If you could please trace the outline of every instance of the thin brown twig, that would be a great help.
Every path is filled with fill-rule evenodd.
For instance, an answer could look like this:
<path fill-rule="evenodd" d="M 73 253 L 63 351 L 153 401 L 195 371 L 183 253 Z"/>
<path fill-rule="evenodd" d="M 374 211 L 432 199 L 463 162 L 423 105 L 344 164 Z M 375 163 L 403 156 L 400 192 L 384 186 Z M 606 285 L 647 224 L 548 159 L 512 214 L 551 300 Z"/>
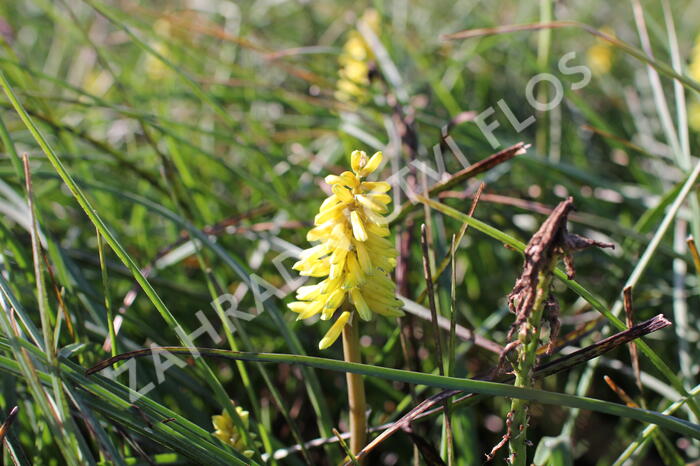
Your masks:
<path fill-rule="evenodd" d="M 512 146 L 502 150 L 453 174 L 450 178 L 435 185 L 428 191 L 428 195 L 435 195 L 482 173 L 486 172 L 518 155 L 525 154 L 530 145 L 520 142 Z"/>
<path fill-rule="evenodd" d="M 696 244 L 692 235 L 687 238 L 687 244 L 691 254 L 695 268 L 696 274 L 700 274 L 700 255 L 697 248 Z"/>
<path fill-rule="evenodd" d="M 487 463 L 493 460 L 498 452 L 503 449 L 513 436 L 512 428 L 513 420 L 513 413 L 511 410 L 506 416 L 506 433 L 502 437 L 500 441 L 493 447 L 489 453 L 484 456 Z"/>
<path fill-rule="evenodd" d="M 615 392 L 622 401 L 629 407 L 638 408 L 639 406 L 626 392 L 626 391 L 616 384 L 612 378 L 607 375 L 604 375 L 604 380 L 611 390 Z"/>
<path fill-rule="evenodd" d="M 12 408 L 8 416 L 0 427 L 0 445 L 2 445 L 5 437 L 9 431 L 9 429 L 15 420 L 17 416 L 19 411 L 19 406 L 14 406 L 16 407 Z"/>

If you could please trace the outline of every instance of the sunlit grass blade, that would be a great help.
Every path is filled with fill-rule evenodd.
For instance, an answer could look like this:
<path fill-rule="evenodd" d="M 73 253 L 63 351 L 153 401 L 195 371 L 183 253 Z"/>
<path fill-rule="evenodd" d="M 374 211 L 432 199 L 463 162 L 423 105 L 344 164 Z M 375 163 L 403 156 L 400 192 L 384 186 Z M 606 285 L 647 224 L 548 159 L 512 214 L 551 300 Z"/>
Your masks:
<path fill-rule="evenodd" d="M 294 364 L 341 372 L 348 372 L 367 376 L 380 377 L 389 380 L 446 389 L 451 389 L 496 396 L 504 396 L 542 403 L 589 410 L 628 418 L 643 422 L 653 423 L 678 433 L 700 439 L 700 426 L 677 418 L 652 411 L 639 409 L 595 399 L 528 388 L 522 388 L 500 383 L 469 379 L 463 379 L 382 367 L 309 356 L 263 353 L 239 353 L 223 350 L 197 348 L 202 355 L 243 361 Z M 86 374 L 94 374 L 116 362 L 136 357 L 151 356 L 153 352 L 166 351 L 176 354 L 191 355 L 191 349 L 184 347 L 164 347 L 130 352 L 104 361 L 88 370 Z"/>

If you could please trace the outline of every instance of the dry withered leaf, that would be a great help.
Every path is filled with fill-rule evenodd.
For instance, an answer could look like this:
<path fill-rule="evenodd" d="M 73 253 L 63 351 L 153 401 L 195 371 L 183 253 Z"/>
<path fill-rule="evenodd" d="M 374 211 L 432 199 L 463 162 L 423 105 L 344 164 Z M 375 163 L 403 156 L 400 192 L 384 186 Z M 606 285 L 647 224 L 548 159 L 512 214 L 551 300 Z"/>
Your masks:
<path fill-rule="evenodd" d="M 574 210 L 573 198 L 569 197 L 558 205 L 536 233 L 532 237 L 524 251 L 525 259 L 523 270 L 508 298 L 510 310 L 516 315 L 516 319 L 509 333 L 509 340 L 527 320 L 531 312 L 536 299 L 540 276 L 542 272 L 550 273 L 558 256 L 562 256 L 565 265 L 567 276 L 571 279 L 575 274 L 572 252 L 594 246 L 605 248 L 614 248 L 614 245 L 593 240 L 567 232 L 567 219 L 570 212 Z M 546 301 L 543 317 L 550 325 L 551 333 L 550 338 L 554 338 L 559 327 L 559 306 L 554 296 L 550 294 Z"/>

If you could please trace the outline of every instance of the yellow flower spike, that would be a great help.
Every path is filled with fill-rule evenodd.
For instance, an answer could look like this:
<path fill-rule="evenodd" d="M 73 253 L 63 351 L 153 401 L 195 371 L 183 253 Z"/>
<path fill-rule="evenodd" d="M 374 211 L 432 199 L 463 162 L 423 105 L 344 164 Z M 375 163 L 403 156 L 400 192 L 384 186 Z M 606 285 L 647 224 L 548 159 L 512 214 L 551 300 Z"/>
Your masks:
<path fill-rule="evenodd" d="M 324 306 L 324 300 L 318 300 L 316 301 L 299 301 L 288 304 L 288 308 L 294 312 L 298 313 L 297 320 L 302 320 L 308 318 L 317 314 L 323 310 Z"/>
<path fill-rule="evenodd" d="M 375 56 L 371 48 L 364 38 L 356 29 L 349 33 L 338 60 L 340 67 L 338 72 L 339 78 L 336 84 L 337 90 L 334 95 L 338 100 L 349 103 L 365 103 L 369 98 L 370 73 L 374 67 Z M 376 35 L 380 36 L 380 15 L 376 10 L 370 9 L 365 12 L 361 19 Z"/>
<path fill-rule="evenodd" d="M 319 343 L 319 349 L 322 350 L 327 348 L 333 344 L 337 340 L 341 333 L 343 328 L 346 324 L 351 316 L 351 312 L 343 312 L 341 315 L 331 327 L 326 334 Z"/>
<path fill-rule="evenodd" d="M 346 258 L 349 252 L 350 242 L 347 238 L 342 241 L 338 241 L 334 250 L 330 258 L 331 268 L 335 267 L 338 271 L 337 272 L 338 276 L 332 272 L 329 274 L 329 278 L 333 279 L 342 274 L 345 264 Z"/>
<path fill-rule="evenodd" d="M 600 75 L 607 74 L 611 70 L 614 59 L 614 48 L 610 43 L 600 38 L 596 38 L 596 43 L 587 49 L 586 56 L 587 64 L 594 75 Z M 600 31 L 611 37 L 616 37 L 615 31 L 608 26 L 603 26 Z"/>
<path fill-rule="evenodd" d="M 329 278 L 333 280 L 342 278 L 343 272 L 343 270 L 345 266 L 345 262 L 340 263 L 331 265 L 329 273 Z"/>
<path fill-rule="evenodd" d="M 309 257 L 313 257 L 316 259 L 321 257 L 329 252 L 327 245 L 323 244 L 318 245 L 303 251 L 300 255 L 300 259 L 308 259 Z"/>
<path fill-rule="evenodd" d="M 231 430 L 233 427 L 233 423 L 231 417 L 225 413 L 226 414 L 220 415 L 216 415 L 212 416 L 212 421 L 214 428 L 218 431 L 222 431 Z"/>
<path fill-rule="evenodd" d="M 360 183 L 359 179 L 353 172 L 349 171 L 345 171 L 340 175 L 344 182 L 346 186 L 347 186 L 353 189 L 358 187 Z"/>
<path fill-rule="evenodd" d="M 335 224 L 331 222 L 326 223 L 328 224 L 319 225 L 312 229 L 308 232 L 306 237 L 307 241 L 316 241 L 321 239 L 328 235 L 331 231 L 334 225 Z"/>
<path fill-rule="evenodd" d="M 335 206 L 339 201 L 339 199 L 334 195 L 333 195 L 324 200 L 319 210 L 320 211 L 324 211 L 331 207 Z"/>
<path fill-rule="evenodd" d="M 690 62 L 688 65 L 688 75 L 696 81 L 700 81 L 700 36 L 699 34 L 695 40 L 695 44 L 692 50 Z M 696 132 L 700 132 L 700 100 L 695 96 L 688 106 L 688 121 L 690 128 Z"/>
<path fill-rule="evenodd" d="M 375 231 L 379 231 L 382 229 L 376 227 L 380 227 L 386 223 L 386 221 L 382 214 L 371 209 L 367 208 L 363 208 L 363 212 L 364 216 L 368 219 L 368 223 L 367 228 Z M 379 236 L 389 236 L 388 229 L 386 229 L 387 233 Z"/>
<path fill-rule="evenodd" d="M 361 19 L 375 32 L 379 30 L 380 26 L 380 16 L 378 11 L 374 9 L 367 9 L 363 14 Z"/>
<path fill-rule="evenodd" d="M 351 171 L 346 171 L 339 175 L 329 175 L 324 180 L 331 186 L 333 193 L 322 204 L 316 219 L 316 226 L 307 233 L 307 240 L 321 242 L 300 254 L 300 260 L 293 266 L 301 275 L 324 278 L 318 284 L 300 287 L 297 291 L 296 301 L 287 306 L 297 314 L 297 319 L 304 319 L 321 313 L 321 320 L 330 320 L 340 308 L 342 312 L 323 338 L 319 347 L 325 349 L 335 342 L 356 311 L 359 319 L 366 321 L 371 319 L 374 313 L 391 317 L 403 315 L 401 310 L 402 302 L 396 298 L 396 287 L 389 274 L 395 269 L 397 253 L 391 241 L 385 238 L 390 234 L 384 214 L 391 199 L 389 195 L 390 185 L 384 181 L 368 182 L 362 179 L 377 170 L 382 161 L 382 152 L 377 152 L 370 158 L 364 151 L 353 151 L 350 157 Z"/>
<path fill-rule="evenodd" d="M 695 132 L 700 132 L 700 104 L 697 100 L 690 103 L 688 109 L 688 119 L 689 125 Z"/>
<path fill-rule="evenodd" d="M 223 414 L 212 416 L 212 424 L 215 430 L 213 435 L 223 442 L 231 446 L 236 450 L 241 452 L 247 457 L 252 457 L 254 452 L 246 447 L 245 437 L 240 430 L 234 423 L 228 412 L 224 410 Z M 249 426 L 249 413 L 238 405 L 234 407 L 245 429 L 248 430 Z M 250 432 L 249 436 L 254 436 Z"/>
<path fill-rule="evenodd" d="M 369 237 L 367 242 L 369 247 L 372 248 L 383 249 L 387 249 L 391 250 L 395 252 L 392 243 L 387 240 L 387 239 L 382 237 L 378 235 L 373 235 Z"/>
<path fill-rule="evenodd" d="M 369 71 L 369 67 L 367 63 L 360 61 L 350 61 L 340 73 L 340 76 L 345 79 L 363 84 L 369 84 L 369 78 L 368 80 Z"/>
<path fill-rule="evenodd" d="M 364 42 L 363 38 L 358 34 L 353 34 L 348 40 L 344 48 L 346 55 L 339 60 L 343 60 L 347 63 L 349 61 L 359 61 L 364 60 L 368 57 L 367 49 Z"/>
<path fill-rule="evenodd" d="M 309 302 L 301 301 L 298 301 L 287 304 L 287 307 L 292 311 L 296 313 L 302 313 L 306 311 L 311 303 Z"/>

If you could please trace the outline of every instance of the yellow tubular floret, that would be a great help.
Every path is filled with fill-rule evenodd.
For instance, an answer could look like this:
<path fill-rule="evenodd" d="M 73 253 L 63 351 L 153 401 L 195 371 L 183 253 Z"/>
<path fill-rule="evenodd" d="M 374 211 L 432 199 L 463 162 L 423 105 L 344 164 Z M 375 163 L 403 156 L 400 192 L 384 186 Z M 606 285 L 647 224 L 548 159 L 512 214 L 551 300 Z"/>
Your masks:
<path fill-rule="evenodd" d="M 310 303 L 306 310 L 298 314 L 297 320 L 301 320 L 309 318 L 316 315 L 323 310 L 324 301 L 314 301 Z"/>
<path fill-rule="evenodd" d="M 363 222 L 358 212 L 355 210 L 351 212 L 350 217 L 352 228 L 354 238 L 358 241 L 365 242 L 368 238 L 367 233 Z"/>
<path fill-rule="evenodd" d="M 405 315 L 401 309 L 396 307 L 386 306 L 382 304 L 377 304 L 372 306 L 372 311 L 378 314 L 388 317 L 400 317 Z"/>
<path fill-rule="evenodd" d="M 345 282 L 343 288 L 348 289 L 354 288 L 363 284 L 365 280 L 363 271 L 360 267 L 355 255 L 356 254 L 349 254 L 347 262 L 347 274 Z"/>
<path fill-rule="evenodd" d="M 323 238 L 329 234 L 335 224 L 333 222 L 329 222 L 323 225 L 319 225 L 312 229 L 308 232 L 306 237 L 307 241 L 317 241 Z"/>
<path fill-rule="evenodd" d="M 369 197 L 364 195 L 359 194 L 355 196 L 355 197 L 358 202 L 365 208 L 378 213 L 382 214 L 387 212 L 388 210 L 386 206 L 376 201 Z"/>
<path fill-rule="evenodd" d="M 359 315 L 362 320 L 367 321 L 371 320 L 371 311 L 364 298 L 359 288 L 355 288 L 350 291 L 351 297 L 354 305 L 357 310 Z"/>
<path fill-rule="evenodd" d="M 355 241 L 353 242 L 359 264 L 364 274 L 367 275 L 371 274 L 373 272 L 372 263 L 369 255 L 365 246 L 362 242 Z"/>
<path fill-rule="evenodd" d="M 388 228 L 385 224 L 379 224 L 375 223 L 371 223 L 368 228 L 369 232 L 376 235 L 381 237 L 385 237 L 389 235 L 390 233 L 389 229 Z"/>
<path fill-rule="evenodd" d="M 342 288 L 338 288 L 331 293 L 326 302 L 323 310 L 322 317 L 323 320 L 328 320 L 340 306 L 345 298 L 345 292 Z"/>
<path fill-rule="evenodd" d="M 330 272 L 330 265 L 329 261 L 316 261 L 311 267 L 304 269 L 300 271 L 300 275 L 304 276 L 317 277 L 322 277 L 328 275 Z"/>
<path fill-rule="evenodd" d="M 341 315 L 331 327 L 326 334 L 322 339 L 319 344 L 319 349 L 323 350 L 332 345 L 337 339 L 342 331 L 343 328 L 346 324 L 351 316 L 351 312 L 343 312 Z"/>
<path fill-rule="evenodd" d="M 360 176 L 366 176 L 370 174 L 376 170 L 381 163 L 383 158 L 383 154 L 381 151 L 375 153 L 367 162 L 359 173 Z"/>
<path fill-rule="evenodd" d="M 352 202 L 353 197 L 350 191 L 345 187 L 337 184 L 333 186 L 332 190 L 334 193 L 342 202 L 347 203 Z"/>
<path fill-rule="evenodd" d="M 366 154 L 364 151 L 354 150 L 351 155 L 351 167 L 354 172 L 359 172 L 366 163 L 368 159 Z"/>
<path fill-rule="evenodd" d="M 371 193 L 384 193 L 388 192 L 391 188 L 390 184 L 386 182 L 362 182 L 361 187 L 364 192 Z"/>
<path fill-rule="evenodd" d="M 301 300 L 312 300 L 318 298 L 322 293 L 322 286 L 319 282 L 319 284 L 308 286 L 303 286 L 297 289 L 296 299 Z"/>

